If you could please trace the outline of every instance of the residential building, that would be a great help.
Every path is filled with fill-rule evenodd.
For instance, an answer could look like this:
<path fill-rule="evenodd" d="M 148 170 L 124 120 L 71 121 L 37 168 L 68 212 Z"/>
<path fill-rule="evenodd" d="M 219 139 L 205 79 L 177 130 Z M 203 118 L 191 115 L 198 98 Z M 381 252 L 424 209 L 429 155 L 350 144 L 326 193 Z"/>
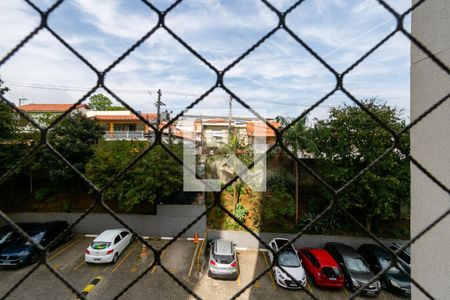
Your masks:
<path fill-rule="evenodd" d="M 74 104 L 27 104 L 25 105 L 17 106 L 17 108 L 28 114 L 34 120 L 41 125 L 45 126 L 49 124 L 53 119 L 62 114 L 71 108 Z M 80 104 L 70 113 L 78 113 L 76 112 L 86 113 L 90 107 L 87 104 Z"/>
<path fill-rule="evenodd" d="M 142 141 L 151 139 L 154 135 L 149 125 L 144 122 L 130 111 L 87 111 L 86 116 L 95 120 L 105 129 L 105 140 L 110 141 L 124 140 L 133 141 Z M 157 113 L 142 113 L 140 116 L 152 124 L 156 125 Z"/>

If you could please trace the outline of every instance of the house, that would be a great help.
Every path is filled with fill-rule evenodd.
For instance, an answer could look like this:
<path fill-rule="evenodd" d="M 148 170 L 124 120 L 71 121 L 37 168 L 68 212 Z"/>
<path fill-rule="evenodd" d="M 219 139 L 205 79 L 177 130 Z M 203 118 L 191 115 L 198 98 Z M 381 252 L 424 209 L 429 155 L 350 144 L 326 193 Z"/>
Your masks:
<path fill-rule="evenodd" d="M 130 111 L 87 111 L 86 116 L 95 120 L 102 126 L 105 131 L 105 140 L 110 141 L 124 140 L 133 141 L 142 141 L 151 139 L 151 136 L 154 136 L 150 126 L 144 122 Z M 141 113 L 140 116 L 152 124 L 156 125 L 157 113 Z"/>
<path fill-rule="evenodd" d="M 206 119 L 201 122 L 201 129 L 203 140 L 203 145 L 207 147 L 216 147 L 222 144 L 228 143 L 229 135 L 230 131 L 233 133 L 238 135 L 240 140 L 244 144 L 248 144 L 247 131 L 245 122 L 238 120 L 229 120 L 217 118 L 212 119 Z"/>
<path fill-rule="evenodd" d="M 272 145 L 276 143 L 276 132 L 271 128 L 264 122 L 260 120 L 256 120 L 252 121 L 246 122 L 248 138 L 248 143 L 253 145 L 257 138 L 265 139 L 265 144 Z M 270 124 L 277 129 L 281 127 L 280 123 L 272 120 L 268 120 Z"/>
<path fill-rule="evenodd" d="M 244 119 L 234 119 L 230 120 L 223 118 L 216 118 L 198 117 L 196 118 L 182 118 L 176 122 L 175 127 L 177 132 L 181 132 L 180 136 L 184 138 L 190 138 L 191 140 L 195 140 L 200 153 L 203 153 L 202 149 L 209 153 L 211 149 L 217 148 L 221 145 L 228 143 L 229 135 L 230 132 L 238 134 L 240 140 L 243 145 L 253 144 L 257 138 L 265 139 L 261 143 L 272 145 L 276 143 L 276 133 L 264 122 L 258 119 L 242 118 Z M 274 120 L 269 120 L 270 124 L 277 128 L 278 128 L 282 125 Z"/>
<path fill-rule="evenodd" d="M 53 119 L 62 114 L 71 108 L 74 104 L 27 104 L 25 105 L 17 106 L 17 108 L 31 116 L 35 121 L 41 125 L 45 126 L 49 124 Z M 86 113 L 90 107 L 86 104 L 80 104 L 71 112 L 74 113 L 78 112 L 82 113 Z"/>

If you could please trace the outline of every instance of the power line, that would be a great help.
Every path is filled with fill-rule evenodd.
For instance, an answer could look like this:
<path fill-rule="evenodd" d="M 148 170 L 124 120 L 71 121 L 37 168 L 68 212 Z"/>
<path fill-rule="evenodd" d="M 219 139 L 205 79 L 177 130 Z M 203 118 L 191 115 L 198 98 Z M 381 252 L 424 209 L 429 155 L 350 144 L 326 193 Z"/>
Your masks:
<path fill-rule="evenodd" d="M 14 86 L 27 88 L 49 90 L 68 91 L 85 92 L 91 89 L 92 87 L 69 86 L 55 85 L 35 83 L 24 83 L 9 81 L 5 83 L 9 86 Z M 149 90 L 121 89 L 111 89 L 117 93 L 129 94 L 142 95 L 146 95 L 154 93 L 158 93 L 158 90 Z M 270 100 L 259 100 L 258 103 L 263 103 L 270 104 L 288 106 L 305 107 L 309 107 L 312 105 L 305 105 L 294 103 L 280 101 Z M 180 91 L 176 91 L 164 90 L 164 93 L 168 95 L 184 96 L 187 97 L 197 98 L 201 95 L 198 94 Z M 214 99 L 218 99 L 225 100 L 225 97 L 215 96 L 208 95 L 207 98 Z M 319 105 L 319 107 L 325 108 L 329 108 L 332 106 L 326 105 Z M 246 100 L 246 102 L 255 102 L 250 100 Z"/>

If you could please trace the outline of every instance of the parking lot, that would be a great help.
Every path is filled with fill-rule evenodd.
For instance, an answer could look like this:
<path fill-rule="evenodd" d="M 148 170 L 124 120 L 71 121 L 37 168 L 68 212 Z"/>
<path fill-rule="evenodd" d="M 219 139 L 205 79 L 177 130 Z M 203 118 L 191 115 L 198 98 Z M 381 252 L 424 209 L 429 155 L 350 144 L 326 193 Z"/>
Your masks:
<path fill-rule="evenodd" d="M 144 272 L 152 263 L 154 258 L 152 252 L 148 250 L 148 256 L 142 256 L 142 245 L 141 241 L 136 241 L 125 250 L 116 264 L 96 265 L 89 265 L 84 262 L 84 251 L 93 239 L 88 237 L 77 235 L 68 243 L 63 245 L 48 254 L 48 258 L 50 265 L 67 279 L 75 287 L 80 291 L 86 290 L 88 299 L 111 299 L 119 295 L 124 288 Z M 265 270 L 269 264 L 266 253 L 254 250 L 239 250 L 238 255 L 240 270 L 240 274 L 236 281 L 215 280 L 208 277 L 206 267 L 198 273 L 196 266 L 197 251 L 202 247 L 190 241 L 180 240 L 175 242 L 162 252 L 162 264 L 169 272 L 190 288 L 200 297 L 206 299 L 229 299 Z M 159 266 L 151 269 L 134 285 L 121 296 L 122 299 L 189 299 L 193 298 L 165 272 Z M 28 277 L 22 285 L 9 295 L 9 299 L 76 299 L 75 295 L 53 274 L 44 266 L 40 266 L 38 270 Z M 311 299 L 305 291 L 296 291 L 286 290 L 276 285 L 270 272 L 264 275 L 255 283 L 240 295 L 239 299 Z M 3 295 L 33 267 L 29 266 L 21 269 L 0 269 L 0 294 Z M 307 287 L 318 299 L 346 299 L 350 293 L 344 289 L 339 291 L 319 289 L 308 283 Z M 150 244 L 156 248 L 160 248 L 168 242 L 164 240 L 150 240 Z M 384 290 L 377 298 L 384 299 L 398 299 Z"/>

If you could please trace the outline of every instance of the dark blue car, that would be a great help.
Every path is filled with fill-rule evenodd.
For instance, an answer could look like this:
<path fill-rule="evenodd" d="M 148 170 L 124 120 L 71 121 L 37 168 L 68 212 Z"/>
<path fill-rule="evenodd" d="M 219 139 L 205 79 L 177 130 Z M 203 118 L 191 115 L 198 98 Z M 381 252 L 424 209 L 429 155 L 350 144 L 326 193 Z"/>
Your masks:
<path fill-rule="evenodd" d="M 29 241 L 24 238 L 19 236 L 18 238 L 4 248 L 0 253 L 0 266 L 21 266 L 36 263 L 39 258 L 39 252 Z M 65 230 L 68 228 L 68 223 L 64 221 L 53 221 L 39 224 L 39 223 L 29 226 L 24 226 L 23 229 L 35 242 L 40 243 L 43 247 L 47 246 Z M 54 248 L 70 240 L 73 236 L 72 231 L 69 231 L 54 244 L 53 248 Z"/>
<path fill-rule="evenodd" d="M 20 238 L 20 234 L 15 231 L 10 225 L 6 225 L 2 227 L 0 227 L 0 252 L 13 243 L 19 238 Z M 40 223 L 17 223 L 17 225 L 26 231 L 29 228 L 37 226 Z"/>

